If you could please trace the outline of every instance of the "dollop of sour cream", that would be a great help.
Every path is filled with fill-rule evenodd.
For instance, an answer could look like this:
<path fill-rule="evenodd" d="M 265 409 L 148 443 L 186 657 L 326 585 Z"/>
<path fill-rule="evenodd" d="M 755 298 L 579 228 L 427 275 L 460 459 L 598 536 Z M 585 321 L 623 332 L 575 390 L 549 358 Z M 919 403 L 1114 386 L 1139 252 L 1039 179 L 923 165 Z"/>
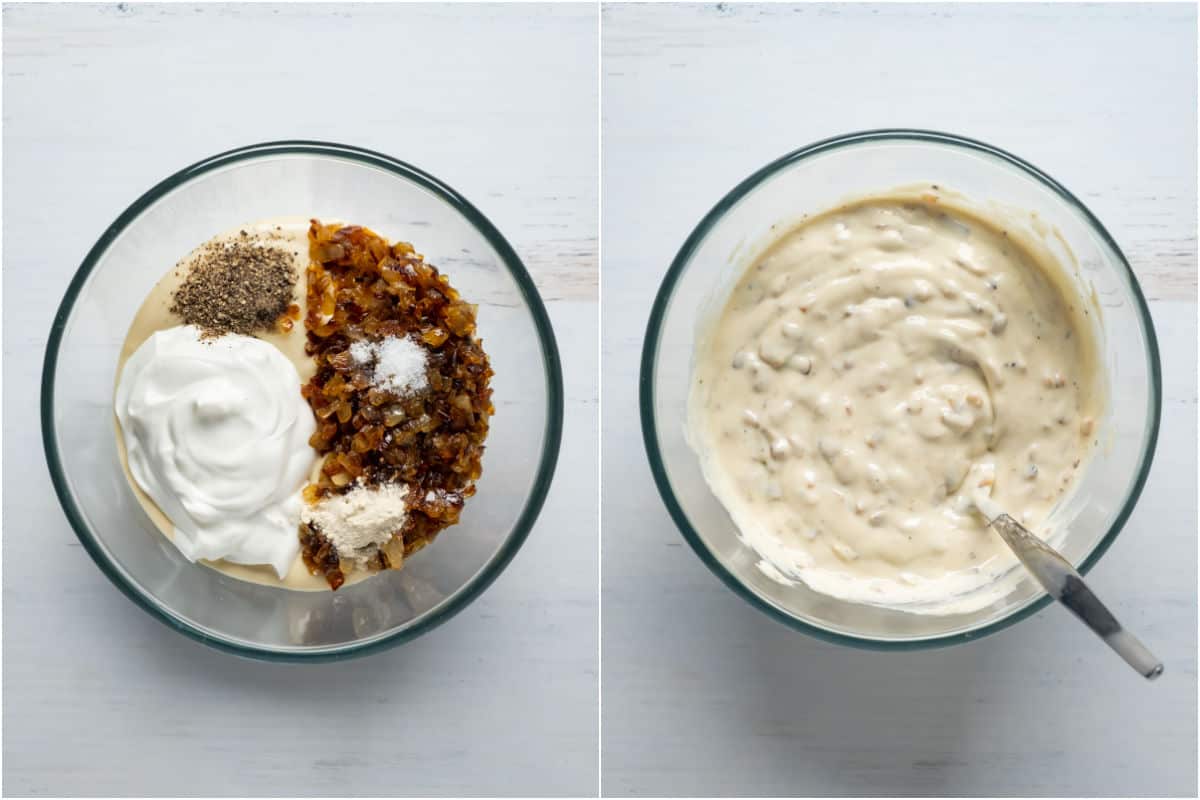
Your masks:
<path fill-rule="evenodd" d="M 315 430 L 313 415 L 300 392 L 301 380 L 293 364 L 274 346 L 256 338 L 233 334 L 203 339 L 195 326 L 179 326 L 155 332 L 125 363 L 117 390 L 115 406 L 133 478 L 174 524 L 174 543 L 187 559 L 225 560 L 241 564 L 269 564 L 281 578 L 287 574 L 299 551 L 297 528 L 303 502 L 300 494 L 316 455 L 307 442 Z"/>

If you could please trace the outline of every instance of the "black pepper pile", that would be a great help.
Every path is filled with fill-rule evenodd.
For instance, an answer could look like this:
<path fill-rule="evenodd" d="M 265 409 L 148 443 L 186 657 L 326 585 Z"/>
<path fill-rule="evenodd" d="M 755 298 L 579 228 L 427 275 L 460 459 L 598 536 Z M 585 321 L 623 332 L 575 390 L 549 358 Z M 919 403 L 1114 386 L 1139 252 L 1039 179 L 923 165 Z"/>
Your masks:
<path fill-rule="evenodd" d="M 279 319 L 287 313 L 298 276 L 290 253 L 282 249 L 263 245 L 244 230 L 235 239 L 211 242 L 204 245 L 181 284 L 173 294 L 173 304 L 169 310 L 188 324 L 196 325 L 207 335 L 234 333 L 248 335 L 255 332 L 272 330 Z"/>

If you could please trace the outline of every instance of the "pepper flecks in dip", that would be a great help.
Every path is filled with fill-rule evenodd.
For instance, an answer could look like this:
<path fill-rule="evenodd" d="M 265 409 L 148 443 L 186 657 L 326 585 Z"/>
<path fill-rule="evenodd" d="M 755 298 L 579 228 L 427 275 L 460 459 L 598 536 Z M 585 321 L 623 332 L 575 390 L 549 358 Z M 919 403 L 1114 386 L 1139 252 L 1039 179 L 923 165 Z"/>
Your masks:
<path fill-rule="evenodd" d="M 931 193 L 869 198 L 811 218 L 780 238 L 746 269 L 709 333 L 698 344 L 689 413 L 690 438 L 700 454 L 705 477 L 747 541 L 773 568 L 822 592 L 854 601 L 898 605 L 936 603 L 985 585 L 1012 562 L 1002 542 L 971 510 L 968 498 L 980 486 L 1008 511 L 1035 530 L 1074 485 L 1096 438 L 1102 393 L 1099 388 L 1094 324 L 1085 300 L 1077 298 L 1060 266 L 1026 248 L 1016 237 Z"/>

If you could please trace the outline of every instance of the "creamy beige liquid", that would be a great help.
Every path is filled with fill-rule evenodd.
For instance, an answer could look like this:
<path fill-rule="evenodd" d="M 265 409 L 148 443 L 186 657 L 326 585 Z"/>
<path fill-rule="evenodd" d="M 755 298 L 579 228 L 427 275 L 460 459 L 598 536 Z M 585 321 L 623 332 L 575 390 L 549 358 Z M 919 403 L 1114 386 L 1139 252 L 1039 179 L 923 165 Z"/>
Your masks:
<path fill-rule="evenodd" d="M 202 244 L 167 273 L 153 288 L 135 316 L 122 347 L 117 372 L 117 383 L 126 361 L 154 332 L 183 324 L 182 319 L 170 312 L 172 294 L 186 276 L 189 266 L 201 251 Z M 308 265 L 308 220 L 300 217 L 280 217 L 238 227 L 216 236 L 214 241 L 235 238 L 243 229 L 264 243 L 294 253 L 298 281 L 293 291 L 293 301 L 303 310 L 305 306 L 305 271 Z M 302 590 L 329 590 L 325 579 L 310 574 L 299 555 L 282 581 L 270 566 L 237 564 L 223 560 L 202 563 L 236 578 L 257 583 Z M 316 371 L 312 359 L 305 354 L 305 326 L 301 320 L 287 333 L 262 333 L 255 336 L 276 346 L 295 366 L 302 382 L 306 382 Z M 161 532 L 171 540 L 174 536 L 174 525 L 134 481 L 128 465 L 125 447 L 119 424 L 115 422 L 118 453 L 128 482 L 143 508 Z M 367 572 L 356 571 L 347 575 L 346 586 L 370 576 Z M 317 476 L 321 460 L 314 450 L 312 479 Z"/>
<path fill-rule="evenodd" d="M 1071 286 L 1061 266 L 1021 245 L 1015 237 L 933 192 L 870 198 L 811 218 L 778 239 L 740 278 L 712 329 L 697 342 L 688 433 L 701 458 L 705 476 L 747 542 L 765 559 L 767 574 L 799 579 L 818 591 L 858 602 L 897 605 L 936 603 L 981 588 L 1014 563 L 1002 541 L 972 512 L 968 498 L 977 487 L 1036 532 L 1080 475 L 1096 437 L 1103 392 L 1098 383 L 1094 310 Z"/>

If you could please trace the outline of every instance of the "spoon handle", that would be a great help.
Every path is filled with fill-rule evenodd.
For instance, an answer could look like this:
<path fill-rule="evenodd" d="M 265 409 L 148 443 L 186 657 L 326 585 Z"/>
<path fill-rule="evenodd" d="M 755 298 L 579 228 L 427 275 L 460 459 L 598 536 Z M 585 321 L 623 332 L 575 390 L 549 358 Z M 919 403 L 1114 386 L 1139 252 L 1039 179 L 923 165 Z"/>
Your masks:
<path fill-rule="evenodd" d="M 1123 628 L 1116 619 L 1086 585 L 1077 571 L 1057 552 L 1032 534 L 1006 513 L 1001 513 L 990 520 L 991 526 L 1001 535 L 1023 563 L 1050 595 L 1062 603 L 1099 636 L 1132 667 L 1150 681 L 1158 677 L 1163 673 L 1163 664 L 1134 636 Z"/>

